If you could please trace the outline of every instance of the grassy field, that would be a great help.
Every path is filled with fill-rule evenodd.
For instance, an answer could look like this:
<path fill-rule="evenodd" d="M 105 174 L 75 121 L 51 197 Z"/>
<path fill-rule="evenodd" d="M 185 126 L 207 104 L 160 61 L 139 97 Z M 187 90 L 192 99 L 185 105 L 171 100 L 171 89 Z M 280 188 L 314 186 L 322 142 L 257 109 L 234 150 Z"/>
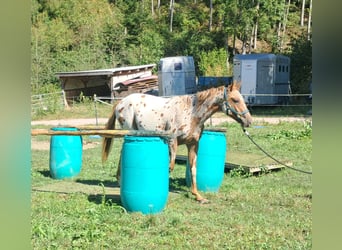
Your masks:
<path fill-rule="evenodd" d="M 116 139 L 109 160 L 105 164 L 101 164 L 101 140 L 88 137 L 83 137 L 84 144 L 93 146 L 83 150 L 83 163 L 80 175 L 71 180 L 56 180 L 51 178 L 49 172 L 49 150 L 32 150 L 32 211 L 32 249 L 247 249 L 312 249 L 312 176 L 287 169 L 255 175 L 249 175 L 239 169 L 225 173 L 222 185 L 218 193 L 205 193 L 204 196 L 210 200 L 210 204 L 200 205 L 194 199 L 185 184 L 185 165 L 178 163 L 170 176 L 170 191 L 166 207 L 162 213 L 154 215 L 143 215 L 139 213 L 127 213 L 122 207 L 114 174 L 115 175 L 122 139 Z M 311 157 L 312 148 L 311 128 L 308 123 L 297 122 L 291 123 L 283 122 L 276 125 L 264 123 L 254 125 L 248 131 L 258 143 L 277 158 L 303 170 L 311 171 L 312 162 Z M 242 132 L 237 124 L 221 124 L 220 127 L 227 127 L 227 162 L 251 166 L 264 166 L 273 162 L 255 147 Z M 49 136 L 38 136 L 33 139 L 40 141 L 49 141 Z M 186 154 L 185 147 L 181 146 L 177 154 Z"/>

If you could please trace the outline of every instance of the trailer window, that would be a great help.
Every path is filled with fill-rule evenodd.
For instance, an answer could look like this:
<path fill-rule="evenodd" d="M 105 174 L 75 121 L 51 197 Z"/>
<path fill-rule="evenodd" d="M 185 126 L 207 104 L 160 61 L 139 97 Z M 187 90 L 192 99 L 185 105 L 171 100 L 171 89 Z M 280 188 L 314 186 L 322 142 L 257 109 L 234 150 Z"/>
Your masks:
<path fill-rule="evenodd" d="M 182 70 L 182 63 L 175 63 L 174 66 L 174 70 Z"/>
<path fill-rule="evenodd" d="M 280 73 L 281 71 L 281 65 L 279 65 L 278 70 Z"/>

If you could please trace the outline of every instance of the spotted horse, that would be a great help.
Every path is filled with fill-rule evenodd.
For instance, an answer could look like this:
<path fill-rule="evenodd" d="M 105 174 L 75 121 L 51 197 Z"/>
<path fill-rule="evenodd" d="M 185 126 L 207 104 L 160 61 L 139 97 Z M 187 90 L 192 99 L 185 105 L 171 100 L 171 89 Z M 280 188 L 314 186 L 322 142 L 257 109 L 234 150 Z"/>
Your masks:
<path fill-rule="evenodd" d="M 124 98 L 115 105 L 106 125 L 106 129 L 115 129 L 115 122 L 117 119 L 122 129 L 155 131 L 162 132 L 167 132 L 172 135 L 168 143 L 170 158 L 169 168 L 171 172 L 174 168 L 177 148 L 178 145 L 186 144 L 188 152 L 188 160 L 191 172 L 191 192 L 200 203 L 206 203 L 209 201 L 202 197 L 197 188 L 196 179 L 196 165 L 199 140 L 203 131 L 205 121 L 215 113 L 221 110 L 234 119 L 244 127 L 248 127 L 252 121 L 251 115 L 240 93 L 240 84 L 234 82 L 226 87 L 222 86 L 205 90 L 192 95 L 184 95 L 168 97 L 169 98 L 136 93 L 130 95 Z M 104 137 L 102 147 L 102 162 L 106 161 L 112 145 L 112 138 L 108 137 Z M 119 164 L 116 177 L 120 183 L 120 162 Z"/>

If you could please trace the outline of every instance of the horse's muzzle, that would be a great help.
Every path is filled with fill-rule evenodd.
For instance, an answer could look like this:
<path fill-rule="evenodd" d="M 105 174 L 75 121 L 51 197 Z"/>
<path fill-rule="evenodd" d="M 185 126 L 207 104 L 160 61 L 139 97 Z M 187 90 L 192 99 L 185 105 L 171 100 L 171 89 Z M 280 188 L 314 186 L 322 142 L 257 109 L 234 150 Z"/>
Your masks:
<path fill-rule="evenodd" d="M 252 122 L 252 117 L 248 110 L 244 114 L 230 113 L 231 117 L 233 117 L 237 122 L 241 124 L 242 127 L 249 127 Z"/>
<path fill-rule="evenodd" d="M 243 126 L 245 127 L 249 127 L 251 125 L 252 121 L 251 117 L 250 119 L 244 119 Z"/>
<path fill-rule="evenodd" d="M 241 120 L 241 125 L 244 127 L 249 127 L 251 125 L 252 121 L 252 117 L 250 113 L 249 112 L 243 115 L 244 116 L 239 117 Z"/>

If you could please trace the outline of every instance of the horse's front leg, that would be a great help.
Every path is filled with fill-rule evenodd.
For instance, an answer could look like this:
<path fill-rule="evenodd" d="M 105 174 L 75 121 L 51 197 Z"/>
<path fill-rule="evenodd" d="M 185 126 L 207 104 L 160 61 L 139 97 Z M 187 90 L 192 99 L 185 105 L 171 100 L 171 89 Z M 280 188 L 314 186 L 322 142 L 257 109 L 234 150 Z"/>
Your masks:
<path fill-rule="evenodd" d="M 171 139 L 169 142 L 168 147 L 169 145 L 170 162 L 169 166 L 169 170 L 170 172 L 173 171 L 175 163 L 176 156 L 178 144 L 177 141 L 177 139 Z"/>
<path fill-rule="evenodd" d="M 188 163 L 190 168 L 191 184 L 191 190 L 192 194 L 196 196 L 196 200 L 202 204 L 207 203 L 210 201 L 202 197 L 198 191 L 197 186 L 196 176 L 197 172 L 197 159 L 198 145 L 198 141 L 196 144 L 192 145 L 187 145 L 188 149 Z"/>

